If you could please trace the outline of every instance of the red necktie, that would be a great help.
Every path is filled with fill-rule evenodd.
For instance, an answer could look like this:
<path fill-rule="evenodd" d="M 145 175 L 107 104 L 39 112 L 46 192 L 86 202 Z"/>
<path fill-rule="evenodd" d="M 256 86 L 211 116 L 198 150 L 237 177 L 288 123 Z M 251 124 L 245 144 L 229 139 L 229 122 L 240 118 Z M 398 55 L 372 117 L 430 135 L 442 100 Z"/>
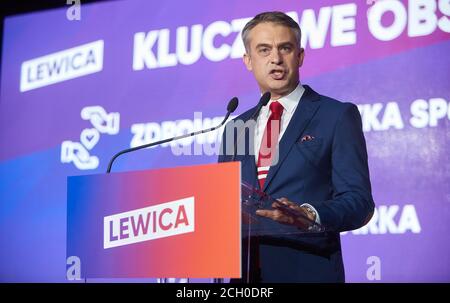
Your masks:
<path fill-rule="evenodd" d="M 281 117 L 284 109 L 282 105 L 277 101 L 270 103 L 270 108 L 271 114 L 267 122 L 263 137 L 261 143 L 258 159 L 257 166 L 257 171 L 258 179 L 260 184 L 260 188 L 263 189 L 264 183 L 276 152 L 281 126 Z"/>

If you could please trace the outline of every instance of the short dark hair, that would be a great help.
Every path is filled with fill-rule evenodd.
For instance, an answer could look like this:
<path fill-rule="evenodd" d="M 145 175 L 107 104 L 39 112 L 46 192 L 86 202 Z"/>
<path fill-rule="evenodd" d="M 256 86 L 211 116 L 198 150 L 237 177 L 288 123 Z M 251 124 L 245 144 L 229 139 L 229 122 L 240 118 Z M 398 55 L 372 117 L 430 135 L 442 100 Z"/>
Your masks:
<path fill-rule="evenodd" d="M 247 52 L 249 51 L 248 38 L 249 32 L 256 26 L 261 23 L 274 23 L 288 27 L 293 30 L 299 46 L 300 48 L 301 38 L 301 31 L 300 27 L 296 21 L 286 14 L 282 12 L 276 11 L 271 12 L 264 12 L 257 15 L 245 25 L 242 31 L 242 37 L 245 48 Z"/>

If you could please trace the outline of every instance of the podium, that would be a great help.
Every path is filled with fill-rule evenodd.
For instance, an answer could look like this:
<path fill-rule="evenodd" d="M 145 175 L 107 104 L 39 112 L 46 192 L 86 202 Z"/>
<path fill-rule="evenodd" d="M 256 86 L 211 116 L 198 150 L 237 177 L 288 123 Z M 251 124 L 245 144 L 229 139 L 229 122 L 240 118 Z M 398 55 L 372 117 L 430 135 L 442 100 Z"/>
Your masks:
<path fill-rule="evenodd" d="M 68 177 L 67 206 L 67 255 L 80 257 L 82 278 L 145 278 L 162 277 L 184 278 L 241 277 L 240 163 L 217 164 L 106 174 Z"/>
<path fill-rule="evenodd" d="M 240 162 L 226 163 L 118 173 L 68 177 L 67 204 L 67 257 L 76 256 L 80 258 L 82 278 L 161 278 L 165 277 L 182 278 L 240 278 L 249 275 L 250 267 L 242 264 L 242 251 L 246 251 L 249 260 L 251 239 L 264 236 L 287 237 L 298 234 L 323 232 L 325 228 L 314 222 L 310 222 L 304 217 L 311 227 L 308 231 L 255 215 L 257 209 L 269 209 L 276 200 L 245 182 L 241 182 L 240 169 Z M 298 212 L 292 216 L 302 217 Z"/>

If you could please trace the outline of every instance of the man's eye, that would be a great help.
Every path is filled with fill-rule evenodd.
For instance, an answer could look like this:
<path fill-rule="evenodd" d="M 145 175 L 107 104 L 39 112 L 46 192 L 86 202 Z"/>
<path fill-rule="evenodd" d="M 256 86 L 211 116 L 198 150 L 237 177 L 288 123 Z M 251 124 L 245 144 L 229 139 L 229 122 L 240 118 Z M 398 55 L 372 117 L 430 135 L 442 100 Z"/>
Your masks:
<path fill-rule="evenodd" d="M 289 46 L 283 46 L 282 48 L 281 46 L 281 51 L 287 53 L 291 51 L 293 49 Z"/>
<path fill-rule="evenodd" d="M 267 55 L 270 51 L 269 48 L 260 48 L 259 51 L 259 53 L 263 55 Z"/>

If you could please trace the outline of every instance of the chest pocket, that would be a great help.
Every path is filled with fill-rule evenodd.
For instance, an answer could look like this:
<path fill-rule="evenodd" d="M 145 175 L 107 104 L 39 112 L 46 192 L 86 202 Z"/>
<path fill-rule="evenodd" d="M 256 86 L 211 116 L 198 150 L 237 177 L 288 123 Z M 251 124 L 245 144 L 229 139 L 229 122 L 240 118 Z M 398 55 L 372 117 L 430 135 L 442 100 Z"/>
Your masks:
<path fill-rule="evenodd" d="M 302 142 L 296 142 L 294 147 L 296 156 L 303 158 L 306 163 L 310 163 L 314 166 L 318 166 L 328 157 L 325 157 L 326 153 L 325 152 L 324 140 L 321 138 L 315 138 L 314 140 Z"/>

